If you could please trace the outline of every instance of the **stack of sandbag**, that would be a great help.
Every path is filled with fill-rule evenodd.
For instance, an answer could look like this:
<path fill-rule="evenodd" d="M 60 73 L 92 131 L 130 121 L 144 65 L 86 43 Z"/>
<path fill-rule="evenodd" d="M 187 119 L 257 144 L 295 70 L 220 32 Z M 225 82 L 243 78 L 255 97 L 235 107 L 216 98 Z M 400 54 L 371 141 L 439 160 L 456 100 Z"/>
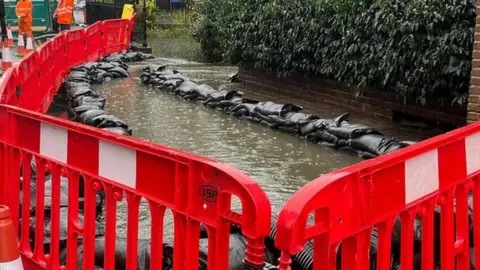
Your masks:
<path fill-rule="evenodd" d="M 129 76 L 128 71 L 128 66 L 124 62 L 120 61 L 111 61 L 109 62 L 91 62 L 80 65 L 75 67 L 71 69 L 69 74 L 67 78 L 68 81 L 83 82 L 94 83 L 102 83 L 110 80 L 114 78 L 125 78 Z"/>
<path fill-rule="evenodd" d="M 243 260 L 246 256 L 246 241 L 240 230 L 231 230 L 229 237 L 229 259 L 228 270 L 241 270 L 246 269 L 243 264 Z M 137 247 L 137 264 L 136 269 L 142 270 L 145 269 L 150 269 L 151 256 L 151 240 L 139 239 Z M 126 269 L 127 247 L 127 239 L 118 237 L 117 236 L 115 248 L 115 263 L 116 269 Z M 201 230 L 199 237 L 199 255 L 198 268 L 194 269 L 207 270 L 208 254 L 208 235 Z M 102 236 L 95 238 L 95 269 L 104 269 L 105 238 Z M 166 241 L 163 245 L 162 269 L 173 269 L 174 257 L 174 246 L 172 242 Z M 276 258 L 269 249 L 265 249 L 266 257 L 266 264 L 262 270 L 273 270 L 278 268 L 274 266 L 273 258 Z M 78 261 L 78 269 L 82 269 L 83 253 L 84 253 L 82 243 L 79 241 L 77 251 Z M 67 249 L 61 251 L 60 260 L 61 264 L 66 263 L 67 253 Z M 186 247 L 190 244 L 186 242 L 181 246 Z"/>
<path fill-rule="evenodd" d="M 164 65 L 152 65 L 145 68 L 140 78 L 142 83 L 153 86 L 157 89 L 168 91 L 187 100 L 202 103 L 208 107 L 221 110 L 233 116 L 241 118 L 292 134 L 316 143 L 326 144 L 339 149 L 356 152 L 360 156 L 364 158 L 371 158 L 391 152 L 407 146 L 411 143 L 397 141 L 386 137 L 376 129 L 360 124 L 350 124 L 348 120 L 348 114 L 344 114 L 335 119 L 321 119 L 317 116 L 301 112 L 303 107 L 292 104 L 278 104 L 270 101 L 260 102 L 244 98 L 242 92 L 231 90 L 216 89 L 204 84 L 199 84 L 182 75 L 176 70 L 168 68 Z"/>
<path fill-rule="evenodd" d="M 24 170 L 20 168 L 20 211 L 19 216 L 22 217 L 22 207 L 24 200 L 25 192 L 30 193 L 30 204 L 29 202 L 30 216 L 29 224 L 30 230 L 30 236 L 35 235 L 36 228 L 39 226 L 35 221 L 35 217 L 37 214 L 37 190 L 40 188 L 39 185 L 43 185 L 43 197 L 41 200 L 43 203 L 43 210 L 44 222 L 43 226 L 44 236 L 44 250 L 48 253 L 51 242 L 52 226 L 52 218 L 54 191 L 53 192 L 54 178 L 50 172 L 39 171 L 33 158 L 30 165 L 30 175 L 24 175 Z M 68 220 L 68 205 L 69 197 L 75 196 L 69 189 L 69 179 L 62 176 L 58 176 L 60 187 L 58 191 L 60 196 L 54 199 L 59 200 L 58 205 L 60 207 L 59 220 L 60 221 L 58 229 L 59 235 L 59 244 L 60 248 L 66 248 Z M 95 235 L 100 236 L 104 235 L 103 219 L 103 210 L 105 195 L 103 191 L 96 193 L 95 210 Z M 78 199 L 78 219 L 80 224 L 84 224 L 84 202 L 85 198 L 84 185 L 84 181 L 82 175 L 77 180 L 79 181 L 77 193 Z M 33 250 L 34 244 L 34 238 L 32 236 L 30 242 Z M 39 182 L 41 172 L 44 178 Z M 20 227 L 23 221 L 20 219 Z M 28 182 L 24 179 L 31 179 Z M 83 237 L 79 235 L 80 240 Z"/>
<path fill-rule="evenodd" d="M 103 59 L 103 61 L 110 62 L 139 62 L 154 58 L 151 54 L 147 54 L 140 52 L 123 52 L 121 53 L 115 53 L 108 56 Z"/>
<path fill-rule="evenodd" d="M 103 62 L 101 63 L 89 63 L 83 64 L 72 69 L 62 87 L 69 105 L 69 113 L 70 119 L 92 126 L 127 136 L 133 134 L 126 123 L 117 117 L 106 113 L 105 109 L 106 101 L 105 97 L 100 97 L 96 91 L 91 86 L 92 83 L 98 83 L 103 82 L 111 78 L 128 77 L 127 66 L 122 62 Z"/>

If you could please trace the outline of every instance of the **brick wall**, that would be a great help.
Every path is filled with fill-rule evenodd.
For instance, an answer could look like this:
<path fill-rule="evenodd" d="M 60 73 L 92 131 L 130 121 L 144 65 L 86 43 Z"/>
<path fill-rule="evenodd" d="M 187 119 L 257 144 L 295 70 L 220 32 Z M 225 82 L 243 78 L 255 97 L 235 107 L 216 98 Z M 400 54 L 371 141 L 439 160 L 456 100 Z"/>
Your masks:
<path fill-rule="evenodd" d="M 467 118 L 469 123 L 480 120 L 480 0 L 477 0 L 477 12 L 476 25 L 474 31 L 475 32 L 472 59 L 472 70 L 470 84 L 468 104 L 467 111 L 468 111 Z"/>
<path fill-rule="evenodd" d="M 253 88 L 257 89 L 272 96 L 280 96 L 287 100 L 290 97 L 303 105 L 307 109 L 312 109 L 316 107 L 320 107 L 324 104 L 334 105 L 350 112 L 359 112 L 369 116 L 392 120 L 394 112 L 423 118 L 438 123 L 459 126 L 466 124 L 466 108 L 458 107 L 445 107 L 440 110 L 436 102 L 427 103 L 424 107 L 413 100 L 405 99 L 377 91 L 365 89 L 360 89 L 329 80 L 321 79 L 305 78 L 301 76 L 293 76 L 286 78 L 278 78 L 275 76 L 258 71 L 245 68 L 240 68 L 239 73 L 239 79 Z M 478 80 L 479 84 L 477 100 L 478 102 L 478 115 L 480 118 L 480 74 Z"/>

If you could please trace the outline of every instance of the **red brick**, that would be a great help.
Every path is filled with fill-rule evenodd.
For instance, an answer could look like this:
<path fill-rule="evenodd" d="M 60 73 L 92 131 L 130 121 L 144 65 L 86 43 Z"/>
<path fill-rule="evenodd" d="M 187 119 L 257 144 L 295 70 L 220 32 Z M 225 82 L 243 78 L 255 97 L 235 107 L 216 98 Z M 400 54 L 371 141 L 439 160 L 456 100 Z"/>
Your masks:
<path fill-rule="evenodd" d="M 470 85 L 473 86 L 480 86 L 480 77 L 472 76 L 470 80 Z"/>

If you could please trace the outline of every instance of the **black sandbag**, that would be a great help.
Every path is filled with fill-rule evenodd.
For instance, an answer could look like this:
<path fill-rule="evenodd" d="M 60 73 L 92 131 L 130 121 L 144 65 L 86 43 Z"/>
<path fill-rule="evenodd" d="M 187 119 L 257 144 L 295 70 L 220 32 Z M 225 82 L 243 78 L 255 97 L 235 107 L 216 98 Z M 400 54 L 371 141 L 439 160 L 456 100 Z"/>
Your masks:
<path fill-rule="evenodd" d="M 121 56 L 117 54 L 112 54 L 110 55 L 105 57 L 102 61 L 105 62 L 122 62 L 123 60 Z"/>
<path fill-rule="evenodd" d="M 235 111 L 236 112 L 231 111 L 230 114 L 231 115 L 235 117 L 239 117 L 240 118 L 246 115 L 248 115 L 248 110 L 244 108 L 241 108 Z"/>
<path fill-rule="evenodd" d="M 96 68 L 97 68 L 98 64 L 99 63 L 93 62 L 86 62 L 88 63 L 81 64 L 71 69 L 71 71 L 83 71 L 87 72 Z"/>
<path fill-rule="evenodd" d="M 78 107 L 82 107 L 82 108 L 86 106 L 91 106 L 93 110 L 93 108 L 104 110 L 103 109 L 105 108 L 105 104 L 103 102 L 99 101 L 97 102 L 90 102 L 79 105 L 78 106 L 74 105 L 75 107 L 74 111 L 76 111 L 75 109 Z"/>
<path fill-rule="evenodd" d="M 128 128 L 127 124 L 117 117 L 112 115 L 104 114 L 105 115 L 100 115 L 92 119 L 93 121 L 93 125 L 99 128 L 114 127 L 119 127 Z"/>
<path fill-rule="evenodd" d="M 143 239 L 138 239 L 137 252 L 137 269 L 141 270 L 150 268 L 150 241 Z M 115 247 L 115 269 L 126 269 L 127 247 L 127 239 L 123 238 L 117 237 Z M 104 263 L 105 239 L 104 237 L 99 237 L 95 239 L 95 264 L 98 266 L 103 267 Z"/>
<path fill-rule="evenodd" d="M 293 135 L 297 135 L 298 133 L 298 128 L 294 127 L 281 126 L 279 127 L 275 127 L 279 130 L 283 132 L 288 133 Z"/>
<path fill-rule="evenodd" d="M 349 139 L 346 143 L 352 147 L 352 148 L 360 150 L 369 152 L 377 156 L 389 153 L 397 150 L 402 148 L 402 145 L 397 141 L 393 139 L 387 138 L 382 135 L 376 134 L 367 134 L 353 139 Z"/>
<path fill-rule="evenodd" d="M 233 107 L 231 110 L 232 115 L 237 116 L 248 116 L 252 115 L 256 107 L 256 104 L 248 103 L 242 103 Z M 242 108 L 244 113 L 240 115 L 241 114 L 235 113 L 240 110 L 241 110 Z"/>
<path fill-rule="evenodd" d="M 255 108 L 255 111 L 260 113 L 264 115 L 283 115 L 288 112 L 298 112 L 304 108 L 302 107 L 297 105 L 289 104 L 279 104 L 268 101 L 264 102 L 258 102 Z"/>
<path fill-rule="evenodd" d="M 206 84 L 202 84 L 194 87 L 188 93 L 188 94 L 184 96 L 185 99 L 194 100 L 198 100 L 202 101 L 207 99 L 208 98 L 209 98 L 212 93 L 219 92 Z"/>
<path fill-rule="evenodd" d="M 205 100 L 205 104 L 207 104 L 210 102 L 219 102 L 225 100 L 230 100 L 235 97 L 241 97 L 243 96 L 243 92 L 232 90 L 233 91 L 221 90 L 223 91 L 218 91 L 211 93 L 209 97 Z"/>
<path fill-rule="evenodd" d="M 106 114 L 107 113 L 103 110 L 90 110 L 85 112 L 84 112 L 78 116 L 78 120 L 83 123 L 90 125 L 93 125 L 93 118 L 97 117 L 98 116 Z"/>
<path fill-rule="evenodd" d="M 107 71 L 116 67 L 117 66 L 111 63 L 105 62 L 101 62 L 100 64 L 99 62 L 96 68 L 104 71 Z"/>
<path fill-rule="evenodd" d="M 276 123 L 276 119 L 272 117 L 271 117 L 268 115 L 264 115 L 259 112 L 254 110 L 252 113 L 254 117 L 260 120 L 265 122 L 269 124 L 268 125 Z M 272 127 L 275 127 L 275 125 L 272 125 Z M 271 116 L 275 116 L 276 115 L 271 115 Z"/>
<path fill-rule="evenodd" d="M 230 111 L 232 107 L 237 105 L 243 101 L 241 100 L 243 100 L 241 96 L 235 96 L 229 99 L 222 100 L 218 102 L 211 102 L 207 104 L 215 103 L 215 105 L 211 107 L 213 107 L 225 110 L 228 113 Z"/>
<path fill-rule="evenodd" d="M 115 67 L 113 68 L 108 70 L 109 73 L 115 73 L 119 74 L 118 77 L 127 77 L 129 76 L 128 72 L 124 69 L 120 67 Z"/>
<path fill-rule="evenodd" d="M 167 66 L 165 65 L 149 65 L 146 67 L 142 69 L 144 70 L 142 70 L 144 74 L 152 74 L 157 71 L 161 71 L 166 69 Z"/>
<path fill-rule="evenodd" d="M 339 138 L 336 136 L 324 130 L 318 130 L 314 133 L 308 134 L 305 139 L 312 141 L 316 143 L 319 143 L 327 145 L 334 147 L 338 147 Z"/>
<path fill-rule="evenodd" d="M 180 96 L 188 94 L 191 90 L 197 86 L 198 85 L 194 82 L 187 80 L 185 81 L 184 81 L 174 89 L 175 94 L 180 95 Z"/>
<path fill-rule="evenodd" d="M 318 117 L 314 115 L 297 112 L 289 112 L 282 116 L 273 115 L 269 117 L 275 120 L 275 122 L 278 127 L 284 126 L 285 127 L 293 127 L 298 129 L 303 126 L 309 123 L 313 120 L 319 119 Z"/>
<path fill-rule="evenodd" d="M 79 106 L 94 104 L 101 104 L 101 107 L 105 107 L 106 99 L 107 98 L 101 97 L 83 96 L 79 96 L 73 99 L 73 101 L 76 107 Z"/>
<path fill-rule="evenodd" d="M 67 236 L 68 214 L 68 207 L 61 207 L 60 210 L 59 227 L 59 231 L 60 247 L 63 248 L 66 246 Z M 50 244 L 51 240 L 51 214 L 50 210 L 46 210 L 44 217 L 45 217 L 44 222 L 44 244 L 46 245 Z M 95 236 L 100 236 L 104 235 L 104 227 L 102 223 L 95 221 Z M 30 235 L 35 235 L 35 218 L 31 216 L 30 225 Z M 79 213 L 78 218 L 80 224 L 84 224 L 84 219 L 83 215 Z M 77 238 L 83 238 L 80 233 Z"/>
<path fill-rule="evenodd" d="M 345 122 L 347 118 L 348 120 L 349 114 L 345 113 L 333 119 L 315 119 L 311 120 L 303 126 L 300 130 L 300 134 L 304 136 L 314 133 L 318 130 L 320 129 L 324 129 L 328 126 L 339 126 L 341 122 Z"/>
<path fill-rule="evenodd" d="M 150 240 L 138 239 L 137 252 L 137 265 L 136 269 L 140 270 L 149 269 L 150 267 Z M 127 240 L 124 238 L 116 237 L 115 248 L 115 269 L 126 269 L 126 258 L 127 252 L 126 248 Z M 95 264 L 94 269 L 104 269 L 105 237 L 97 237 L 95 240 L 94 263 Z M 167 244 L 163 244 L 163 258 L 162 269 L 167 270 L 173 270 L 173 247 Z M 83 269 L 83 255 L 84 251 L 82 242 L 78 240 L 77 249 L 77 265 L 74 269 Z M 67 249 L 62 249 L 60 253 L 60 264 L 66 264 L 67 254 Z"/>
<path fill-rule="evenodd" d="M 374 128 L 365 125 L 359 124 L 350 124 L 346 121 L 341 123 L 342 124 L 338 127 L 332 126 L 328 126 L 326 127 L 326 131 L 340 138 L 347 139 L 353 139 L 363 135 L 371 134 L 384 135 Z"/>
<path fill-rule="evenodd" d="M 244 119 L 257 124 L 261 122 L 261 119 L 259 119 L 253 116 L 246 115 L 241 117 L 243 117 L 243 119 Z"/>
<path fill-rule="evenodd" d="M 73 108 L 73 112 L 77 115 L 84 113 L 91 110 L 103 110 L 103 108 L 99 108 L 101 107 L 96 105 L 98 104 L 91 105 L 93 104 L 88 104 L 90 105 L 84 105 Z"/>
<path fill-rule="evenodd" d="M 147 85 L 151 84 L 151 76 L 149 74 L 145 74 L 145 73 L 141 75 L 140 76 L 140 80 L 142 84 L 146 84 Z"/>
<path fill-rule="evenodd" d="M 103 70 L 97 70 L 95 73 L 90 76 L 90 79 L 95 83 L 102 83 L 108 81 L 110 76 L 112 75 L 108 72 Z"/>
<path fill-rule="evenodd" d="M 71 89 L 69 99 L 74 99 L 80 96 L 87 96 L 94 97 L 98 97 L 98 96 L 91 88 L 81 87 L 77 87 L 79 88 L 75 88 Z"/>
<path fill-rule="evenodd" d="M 245 249 L 246 251 L 246 241 L 244 237 L 240 234 L 229 234 L 229 259 L 228 270 L 241 270 L 245 269 L 243 262 L 246 256 Z M 208 259 L 208 238 L 200 238 L 199 262 L 198 269 L 207 269 Z M 270 263 L 277 263 L 274 258 L 273 254 L 267 249 L 265 250 L 266 256 L 266 262 L 268 263 L 268 267 L 271 267 Z"/>
<path fill-rule="evenodd" d="M 159 79 L 163 81 L 165 81 L 175 79 L 180 79 L 184 81 L 189 81 L 189 78 L 186 77 L 182 75 L 177 73 L 178 74 L 168 74 L 156 76 Z"/>
<path fill-rule="evenodd" d="M 53 193 L 52 186 L 52 178 L 51 174 L 45 174 L 44 195 L 44 208 L 48 210 L 52 207 L 52 197 Z M 70 180 L 64 177 L 61 177 L 60 186 L 59 188 L 60 192 L 59 203 L 61 207 L 68 207 L 68 197 L 73 194 L 69 194 L 68 183 Z M 37 183 L 33 178 L 30 183 L 30 207 L 31 211 L 35 211 L 37 203 Z M 104 201 L 104 192 L 96 193 L 96 198 L 95 200 L 97 216 L 101 213 L 101 209 L 103 205 Z M 80 183 L 79 190 L 79 203 L 78 208 L 81 213 L 83 212 L 83 198 L 84 194 L 83 191 L 82 182 L 79 178 Z M 20 202 L 23 203 L 23 188 L 22 188 L 20 192 Z M 73 178 L 72 181 L 76 181 Z"/>
<path fill-rule="evenodd" d="M 179 79 L 170 79 L 165 81 L 160 84 L 157 84 L 156 87 L 160 89 L 165 89 L 171 91 L 175 89 L 181 85 L 184 81 L 185 80 Z"/>

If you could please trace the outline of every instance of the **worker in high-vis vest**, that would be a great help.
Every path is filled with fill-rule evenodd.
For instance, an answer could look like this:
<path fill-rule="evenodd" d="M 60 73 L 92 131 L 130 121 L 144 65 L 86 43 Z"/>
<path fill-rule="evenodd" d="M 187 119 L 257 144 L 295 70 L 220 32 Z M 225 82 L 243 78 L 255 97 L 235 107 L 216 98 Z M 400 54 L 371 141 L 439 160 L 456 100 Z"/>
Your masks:
<path fill-rule="evenodd" d="M 60 30 L 62 31 L 69 30 L 71 26 L 73 19 L 73 15 L 74 5 L 73 0 L 59 0 L 57 8 L 54 13 L 54 17 L 56 18 L 58 23 L 60 26 Z"/>
<path fill-rule="evenodd" d="M 18 18 L 18 28 L 19 34 L 23 35 L 27 35 L 31 34 L 32 30 L 32 13 L 33 5 L 31 1 L 29 0 L 19 0 L 16 6 L 16 15 Z"/>

